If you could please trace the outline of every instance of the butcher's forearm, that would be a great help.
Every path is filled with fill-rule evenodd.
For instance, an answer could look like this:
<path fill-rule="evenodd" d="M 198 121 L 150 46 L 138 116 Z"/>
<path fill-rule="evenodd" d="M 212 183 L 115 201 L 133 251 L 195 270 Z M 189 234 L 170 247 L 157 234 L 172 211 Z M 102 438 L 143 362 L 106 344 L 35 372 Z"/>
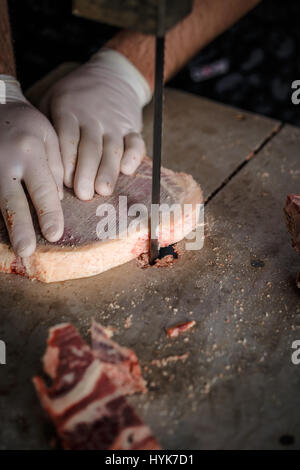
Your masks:
<path fill-rule="evenodd" d="M 165 65 L 165 82 L 169 79 L 191 58 L 203 47 L 233 24 L 246 13 L 260 2 L 260 0 L 194 0 L 194 5 L 192 13 L 167 33 L 166 38 Z M 116 50 L 128 58 L 146 78 L 152 90 L 154 86 L 154 36 L 126 31 L 122 31 L 109 41 L 106 46 Z"/>
<path fill-rule="evenodd" d="M 0 74 L 6 74 L 15 76 L 16 72 L 12 42 L 7 4 L 7 0 L 0 0 Z"/>

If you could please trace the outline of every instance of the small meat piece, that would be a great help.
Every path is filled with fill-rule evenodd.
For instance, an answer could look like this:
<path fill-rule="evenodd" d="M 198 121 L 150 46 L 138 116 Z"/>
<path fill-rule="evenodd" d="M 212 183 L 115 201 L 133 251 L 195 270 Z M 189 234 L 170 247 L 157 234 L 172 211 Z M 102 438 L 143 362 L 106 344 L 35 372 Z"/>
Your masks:
<path fill-rule="evenodd" d="M 131 327 L 132 323 L 132 314 L 130 315 L 126 318 L 124 325 L 124 329 L 125 328 L 127 329 Z"/>
<path fill-rule="evenodd" d="M 169 328 L 166 328 L 166 333 L 168 337 L 178 337 L 179 334 L 187 331 L 194 327 L 194 326 L 196 323 L 194 320 L 186 322 L 182 323 L 181 323 Z"/>
<path fill-rule="evenodd" d="M 291 194 L 287 196 L 286 204 L 284 210 L 287 228 L 291 236 L 292 241 L 292 245 L 296 252 L 300 255 L 300 195 Z M 296 279 L 296 284 L 299 289 L 300 287 L 300 272 L 298 272 Z"/>
<path fill-rule="evenodd" d="M 158 258 L 155 260 L 153 265 L 150 265 L 150 260 L 149 253 L 143 253 L 137 258 L 136 263 L 137 261 L 137 266 L 143 269 L 145 269 L 151 267 L 159 268 L 168 267 L 172 267 L 177 260 L 177 259 L 172 256 L 174 255 L 167 255 L 161 258 Z"/>
<path fill-rule="evenodd" d="M 49 336 L 47 350 L 43 360 L 45 372 L 52 378 L 53 384 L 49 389 L 40 377 L 35 377 L 33 381 L 42 404 L 55 426 L 58 434 L 62 441 L 63 448 L 75 450 L 116 450 L 159 449 L 159 445 L 149 429 L 141 420 L 131 405 L 127 402 L 122 388 L 118 388 L 116 384 L 106 373 L 107 366 L 99 361 L 90 348 L 82 339 L 75 328 L 70 324 L 62 324 L 51 328 Z"/>
<path fill-rule="evenodd" d="M 159 268 L 164 267 L 172 267 L 177 260 L 177 259 L 173 257 L 173 255 L 169 254 L 171 255 L 167 255 L 160 259 L 156 259 L 155 262 L 154 266 Z"/>
<path fill-rule="evenodd" d="M 173 247 L 174 251 L 177 256 L 178 259 L 182 254 L 182 250 L 180 249 L 178 244 L 177 243 L 173 245 Z"/>
<path fill-rule="evenodd" d="M 140 366 L 136 355 L 133 350 L 125 347 L 122 347 L 112 340 L 109 337 L 105 328 L 95 321 L 93 321 L 91 329 L 92 349 L 95 356 L 100 360 L 103 365 L 108 376 L 113 380 L 117 387 L 122 388 L 125 395 L 132 394 L 138 392 L 144 393 L 147 391 L 146 384 L 142 376 Z"/>
<path fill-rule="evenodd" d="M 292 239 L 292 245 L 295 250 L 300 254 L 300 195 L 291 194 L 287 196 L 286 204 L 284 209 L 287 227 Z"/>
<path fill-rule="evenodd" d="M 149 252 L 143 252 L 145 253 L 141 253 L 136 259 L 136 263 L 139 268 L 145 269 L 150 267 L 150 262 Z"/>
<path fill-rule="evenodd" d="M 179 361 L 185 362 L 188 358 L 190 354 L 191 353 L 187 352 L 186 353 L 179 355 L 170 356 L 165 358 L 159 359 L 153 359 L 151 362 L 151 364 L 160 368 L 166 367 L 169 363 L 175 363 Z"/>
<path fill-rule="evenodd" d="M 159 268 L 164 267 L 172 267 L 181 255 L 181 253 L 179 249 L 177 244 L 174 244 L 174 245 L 167 248 L 172 248 L 173 252 L 173 254 L 166 254 L 166 255 L 156 259 L 154 262 L 153 267 Z M 143 269 L 151 267 L 150 262 L 149 252 L 145 252 L 140 255 L 136 260 L 137 264 L 137 266 Z"/>

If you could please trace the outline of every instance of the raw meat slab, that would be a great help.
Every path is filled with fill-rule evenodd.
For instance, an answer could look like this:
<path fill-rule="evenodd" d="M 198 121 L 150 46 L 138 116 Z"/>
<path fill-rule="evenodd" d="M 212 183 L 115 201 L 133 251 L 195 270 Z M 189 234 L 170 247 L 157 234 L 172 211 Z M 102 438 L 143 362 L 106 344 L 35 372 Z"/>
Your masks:
<path fill-rule="evenodd" d="M 133 407 L 127 401 L 124 395 L 140 389 L 136 386 L 138 375 L 143 382 L 137 359 L 133 351 L 121 347 L 106 337 L 105 329 L 94 321 L 92 326 L 93 350 L 86 344 L 72 324 L 62 324 L 52 327 L 49 333 L 47 349 L 43 359 L 44 370 L 54 383 L 49 389 L 42 378 L 36 376 L 33 381 L 42 405 L 55 426 L 64 448 L 75 450 L 123 450 L 160 449 L 159 445 L 149 429 L 140 418 Z M 132 377 L 127 373 L 127 383 L 124 382 L 124 362 L 125 356 L 135 359 L 135 368 Z"/>
<path fill-rule="evenodd" d="M 101 218 L 96 213 L 98 206 L 105 203 L 113 205 L 116 211 L 116 229 L 118 229 L 119 196 L 127 196 L 127 204 L 129 209 L 135 203 L 143 203 L 150 211 L 152 160 L 146 156 L 135 175 L 131 176 L 120 175 L 114 194 L 110 198 L 97 195 L 91 201 L 83 202 L 74 196 L 73 191 L 65 189 L 64 198 L 62 204 L 65 220 L 65 228 L 63 237 L 59 242 L 50 244 L 42 236 L 32 209 L 37 236 L 37 249 L 32 256 L 25 258 L 16 257 L 10 245 L 5 225 L 1 218 L 0 222 L 0 272 L 13 273 L 19 274 L 48 283 L 92 276 L 129 261 L 148 251 L 149 247 L 148 219 L 144 221 L 142 229 L 123 239 L 102 240 L 97 237 L 96 227 Z M 174 203 L 185 204 L 190 204 L 190 214 L 185 213 L 186 219 L 178 220 L 174 217 L 171 233 L 162 226 L 160 233 L 160 245 L 165 246 L 183 239 L 191 230 L 191 224 L 184 221 L 188 219 L 192 222 L 192 228 L 196 227 L 196 204 L 202 203 L 202 193 L 199 186 L 190 175 L 183 173 L 176 173 L 167 169 L 162 169 L 161 188 L 161 202 L 170 205 Z M 175 230 L 182 224 L 183 230 Z M 128 224 L 134 219 L 129 219 Z"/>

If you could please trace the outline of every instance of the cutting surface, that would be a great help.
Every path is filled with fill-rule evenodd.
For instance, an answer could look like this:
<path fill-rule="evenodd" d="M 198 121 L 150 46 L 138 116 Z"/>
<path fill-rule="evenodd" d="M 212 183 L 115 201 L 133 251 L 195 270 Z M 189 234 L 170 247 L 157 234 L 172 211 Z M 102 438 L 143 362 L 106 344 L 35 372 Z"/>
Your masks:
<path fill-rule="evenodd" d="M 0 337 L 7 344 L 7 364 L 0 367 L 0 448 L 49 448 L 52 432 L 44 417 L 31 383 L 31 377 L 41 371 L 40 359 L 44 351 L 48 328 L 56 323 L 71 321 L 87 339 L 91 318 L 117 329 L 115 337 L 121 344 L 134 348 L 141 362 L 150 390 L 149 395 L 132 397 L 131 401 L 152 429 L 163 447 L 173 449 L 218 448 L 282 448 L 282 442 L 288 442 L 292 448 L 300 448 L 300 367 L 291 363 L 291 343 L 300 337 L 300 315 L 299 292 L 295 287 L 294 279 L 300 260 L 290 247 L 282 212 L 287 192 L 299 192 L 300 129 L 285 127 L 272 136 L 279 123 L 243 112 L 244 119 L 237 117 L 240 111 L 172 90 L 168 90 L 166 101 L 164 166 L 191 173 L 211 198 L 206 206 L 206 240 L 203 250 L 186 252 L 171 269 L 139 269 L 134 261 L 92 278 L 47 285 L 12 275 L 0 275 L 0 304 L 1 314 Z M 194 329 L 176 339 L 166 337 L 164 328 L 192 318 L 197 322 Z M 152 364 L 152 361 L 189 353 L 185 361 Z M 151 108 L 146 113 L 145 136 L 150 140 L 151 128 Z"/>

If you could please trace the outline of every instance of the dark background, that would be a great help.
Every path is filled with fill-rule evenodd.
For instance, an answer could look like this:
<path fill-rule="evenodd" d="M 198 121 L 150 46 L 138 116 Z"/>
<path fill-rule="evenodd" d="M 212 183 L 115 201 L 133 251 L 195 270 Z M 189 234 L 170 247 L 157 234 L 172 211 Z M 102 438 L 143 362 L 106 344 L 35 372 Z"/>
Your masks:
<path fill-rule="evenodd" d="M 169 84 L 174 87 L 232 105 L 279 119 L 300 126 L 299 108 L 291 103 L 291 82 L 296 79 L 300 79 L 300 31 L 299 27 L 300 17 L 300 2 L 296 0 L 264 0 L 261 4 L 197 55 Z M 71 14 L 71 0 L 9 0 L 9 4 L 16 56 L 18 76 L 25 89 L 56 66 L 65 61 L 86 61 L 92 53 L 97 51 L 118 29 L 76 17 Z M 212 77 L 198 83 L 192 77 L 215 62 L 222 65 L 226 62 L 228 70 L 220 75 Z"/>

